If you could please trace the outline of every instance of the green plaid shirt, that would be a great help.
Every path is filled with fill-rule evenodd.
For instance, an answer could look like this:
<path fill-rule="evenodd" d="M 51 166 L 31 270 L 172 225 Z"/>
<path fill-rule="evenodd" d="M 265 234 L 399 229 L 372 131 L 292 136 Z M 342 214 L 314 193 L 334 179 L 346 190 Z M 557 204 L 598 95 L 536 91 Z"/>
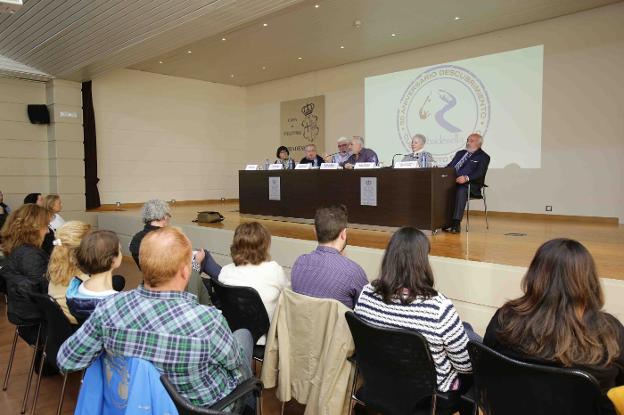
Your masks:
<path fill-rule="evenodd" d="M 162 292 L 148 290 L 141 285 L 135 290 L 116 294 L 101 301 L 91 316 L 74 335 L 63 344 L 57 356 L 58 367 L 65 371 L 76 371 L 87 367 L 105 350 L 110 354 L 144 359 L 153 363 L 160 373 L 166 374 L 176 386 L 179 392 L 195 405 L 208 406 L 228 395 L 244 378 L 240 368 L 243 363 L 243 353 L 218 309 L 198 304 L 196 296 L 185 292 L 170 291 Z"/>

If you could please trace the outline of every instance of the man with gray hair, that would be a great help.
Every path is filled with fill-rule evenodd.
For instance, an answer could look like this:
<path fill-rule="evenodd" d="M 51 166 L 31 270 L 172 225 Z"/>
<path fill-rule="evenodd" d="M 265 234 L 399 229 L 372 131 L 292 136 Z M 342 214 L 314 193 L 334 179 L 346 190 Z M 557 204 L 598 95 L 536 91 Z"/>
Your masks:
<path fill-rule="evenodd" d="M 300 164 L 312 164 L 312 167 L 317 168 L 321 166 L 324 161 L 322 157 L 320 157 L 317 153 L 316 145 L 311 143 L 306 145 L 304 149 L 305 151 L 305 156 L 300 162 Z"/>
<path fill-rule="evenodd" d="M 343 136 L 338 138 L 337 143 L 338 148 L 338 152 L 331 155 L 327 154 L 323 157 L 326 163 L 335 163 L 343 166 L 347 159 L 352 155 L 351 146 L 351 139 Z"/>
<path fill-rule="evenodd" d="M 405 156 L 402 161 L 417 161 L 419 168 L 433 167 L 433 159 L 432 155 L 428 152 L 424 151 L 424 147 L 426 143 L 426 137 L 421 134 L 417 134 L 412 137 L 411 144 L 412 153 Z"/>
<path fill-rule="evenodd" d="M 354 136 L 351 141 L 352 145 L 352 150 L 353 154 L 347 159 L 344 165 L 345 169 L 353 169 L 356 163 L 366 163 L 371 162 L 377 165 L 379 161 L 377 154 L 371 149 L 364 148 L 364 138 L 360 136 Z"/>
<path fill-rule="evenodd" d="M 451 224 L 445 231 L 452 233 L 461 233 L 461 223 L 468 198 L 472 196 L 482 198 L 482 189 L 490 161 L 490 157 L 486 152 L 482 150 L 483 138 L 479 133 L 473 133 L 468 136 L 465 149 L 458 151 L 446 168 L 455 168 L 457 188 L 455 206 Z M 470 196 L 468 193 L 470 183 Z"/>
<path fill-rule="evenodd" d="M 146 235 L 150 232 L 170 225 L 171 214 L 171 210 L 167 202 L 159 199 L 153 199 L 147 201 L 143 206 L 141 214 L 144 225 L 144 229 L 135 234 L 130 242 L 129 249 L 137 265 L 140 269 L 139 260 L 139 254 L 141 242 Z M 208 274 L 211 278 L 218 279 L 221 268 L 206 249 L 194 250 L 193 263 L 193 267 L 196 271 Z"/>

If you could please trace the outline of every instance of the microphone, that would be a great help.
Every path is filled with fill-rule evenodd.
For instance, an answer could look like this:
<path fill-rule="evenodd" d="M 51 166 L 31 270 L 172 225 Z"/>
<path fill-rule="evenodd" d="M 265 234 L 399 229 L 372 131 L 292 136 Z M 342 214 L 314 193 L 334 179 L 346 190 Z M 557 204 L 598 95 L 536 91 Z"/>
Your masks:
<path fill-rule="evenodd" d="M 394 154 L 392 158 L 392 162 L 391 166 L 394 167 L 395 161 L 395 157 L 398 156 L 406 156 L 406 155 L 399 153 L 395 154 Z"/>

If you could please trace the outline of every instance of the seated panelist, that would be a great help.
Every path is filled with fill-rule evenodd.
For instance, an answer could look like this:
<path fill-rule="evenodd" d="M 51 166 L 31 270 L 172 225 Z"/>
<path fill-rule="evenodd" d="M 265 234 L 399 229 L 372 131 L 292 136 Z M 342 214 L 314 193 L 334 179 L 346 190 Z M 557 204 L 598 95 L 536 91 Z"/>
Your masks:
<path fill-rule="evenodd" d="M 418 162 L 418 167 L 423 168 L 429 167 L 433 167 L 433 163 L 434 161 L 432 155 L 428 152 L 424 151 L 424 147 L 426 143 L 426 137 L 421 134 L 417 134 L 412 137 L 411 144 L 412 153 L 405 156 L 401 161 L 414 161 Z"/>
<path fill-rule="evenodd" d="M 324 161 L 322 157 L 317 154 L 316 144 L 309 144 L 304 147 L 305 152 L 305 156 L 300 162 L 300 164 L 312 164 L 312 168 L 319 168 Z"/>
<path fill-rule="evenodd" d="M 277 160 L 275 160 L 274 164 L 282 164 L 284 169 L 295 169 L 295 162 L 290 156 L 288 148 L 285 146 L 281 146 L 277 148 L 276 154 Z"/>
<path fill-rule="evenodd" d="M 363 137 L 354 137 L 352 140 L 352 149 L 353 153 L 347 160 L 343 166 L 347 169 L 353 169 L 356 163 L 364 163 L 371 162 L 376 165 L 380 162 L 377 155 L 372 149 L 364 148 L 364 141 Z"/>

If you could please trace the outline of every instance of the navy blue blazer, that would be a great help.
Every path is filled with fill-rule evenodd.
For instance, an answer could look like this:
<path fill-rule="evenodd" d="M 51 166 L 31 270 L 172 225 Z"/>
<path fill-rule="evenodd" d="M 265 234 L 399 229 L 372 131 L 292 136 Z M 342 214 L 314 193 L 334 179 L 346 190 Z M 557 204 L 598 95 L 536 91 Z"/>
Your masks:
<path fill-rule="evenodd" d="M 490 160 L 490 156 L 481 149 L 478 149 L 461 167 L 457 173 L 457 176 L 468 176 L 471 187 L 474 186 L 477 191 L 481 188 L 484 182 Z M 461 159 L 468 150 L 460 150 L 455 155 L 451 162 L 445 167 L 454 167 Z"/>

